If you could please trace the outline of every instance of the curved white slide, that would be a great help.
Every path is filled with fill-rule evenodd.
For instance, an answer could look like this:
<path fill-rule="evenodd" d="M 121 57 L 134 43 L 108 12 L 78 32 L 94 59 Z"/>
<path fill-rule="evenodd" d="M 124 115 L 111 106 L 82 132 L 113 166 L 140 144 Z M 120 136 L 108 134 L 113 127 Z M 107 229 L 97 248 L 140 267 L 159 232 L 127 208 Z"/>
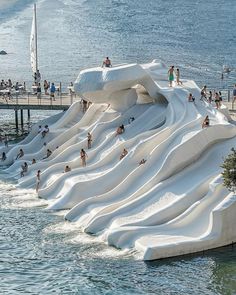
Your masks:
<path fill-rule="evenodd" d="M 193 80 L 183 80 L 183 86 L 174 85 L 169 88 L 167 78 L 167 68 L 155 60 L 147 65 L 128 64 L 111 68 L 95 68 L 82 71 L 75 82 L 75 90 L 84 98 L 93 103 L 83 117 L 79 112 L 79 106 L 72 106 L 61 119 L 54 123 L 46 146 L 36 137 L 25 144 L 25 155 L 6 170 L 11 177 L 19 177 L 19 170 L 22 162 L 31 160 L 33 156 L 37 158 L 37 163 L 29 166 L 29 170 L 25 176 L 19 180 L 19 186 L 35 188 L 37 170 L 42 170 L 38 195 L 48 200 L 48 209 L 53 210 L 69 209 L 65 216 L 66 219 L 77 223 L 86 232 L 100 235 L 105 242 L 118 248 L 135 249 L 140 252 L 144 260 L 150 260 L 190 253 L 225 245 L 236 241 L 236 231 L 233 226 L 234 222 L 235 196 L 222 186 L 220 166 L 232 147 L 236 147 L 236 127 L 224 105 L 218 110 L 206 101 L 200 99 L 200 90 Z M 80 154 L 81 147 L 85 149 L 88 155 L 86 167 L 81 167 Z M 125 124 L 125 133 L 115 136 L 116 128 L 121 124 Z M 90 131 L 93 137 L 92 148 L 87 150 L 87 135 Z M 202 129 L 202 122 L 208 114 L 211 126 Z M 48 147 L 54 152 L 48 159 L 42 160 Z M 13 159 L 14 152 L 22 146 L 19 144 L 7 153 Z M 129 152 L 123 159 L 119 158 L 124 148 Z M 194 102 L 188 102 L 189 92 L 196 98 Z M 71 166 L 71 172 L 62 173 L 66 165 Z M 136 119 L 128 123 L 131 117 Z"/>

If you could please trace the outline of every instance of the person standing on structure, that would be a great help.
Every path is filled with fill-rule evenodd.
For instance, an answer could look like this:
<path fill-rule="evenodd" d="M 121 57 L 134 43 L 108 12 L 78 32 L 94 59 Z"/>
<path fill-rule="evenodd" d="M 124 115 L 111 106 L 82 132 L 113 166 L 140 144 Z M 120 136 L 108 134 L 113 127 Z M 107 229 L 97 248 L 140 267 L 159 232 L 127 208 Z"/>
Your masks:
<path fill-rule="evenodd" d="M 174 66 L 171 66 L 169 70 L 168 69 L 168 74 L 169 86 L 172 87 L 172 84 L 174 80 Z"/>
<path fill-rule="evenodd" d="M 54 83 L 52 83 L 50 89 L 50 99 L 54 100 L 55 102 L 55 95 L 56 89 Z"/>

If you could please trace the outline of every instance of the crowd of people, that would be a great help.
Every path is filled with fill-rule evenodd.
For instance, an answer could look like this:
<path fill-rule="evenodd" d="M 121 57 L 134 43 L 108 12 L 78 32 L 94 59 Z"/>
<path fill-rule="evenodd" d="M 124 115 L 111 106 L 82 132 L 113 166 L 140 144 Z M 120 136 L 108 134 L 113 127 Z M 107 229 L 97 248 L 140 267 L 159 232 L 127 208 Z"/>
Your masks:
<path fill-rule="evenodd" d="M 25 89 L 25 84 L 23 83 L 24 84 L 17 82 L 14 84 L 11 80 L 11 79 L 6 80 L 2 79 L 0 83 L 0 90 L 4 90 L 7 89 L 10 91 L 13 89 L 17 91 L 20 89 Z"/>
<path fill-rule="evenodd" d="M 46 80 L 43 81 L 43 85 L 42 87 L 41 80 L 41 75 L 39 71 L 39 70 L 33 74 L 34 81 L 32 85 L 33 93 L 37 96 L 38 100 L 42 98 L 42 88 L 43 86 L 44 93 L 45 95 L 49 95 L 51 100 L 55 100 L 56 99 L 55 94 L 57 90 L 54 82 L 51 83 Z M 7 90 L 7 92 L 0 92 L 0 96 L 1 94 L 3 98 L 11 99 L 12 97 L 11 92 L 12 94 L 12 90 L 19 91 L 26 91 L 26 84 L 17 82 L 14 84 L 11 79 L 6 80 L 2 79 L 0 83 L 0 90 Z"/>
<path fill-rule="evenodd" d="M 0 96 L 7 102 L 13 98 L 13 94 L 16 95 L 17 98 L 19 94 L 24 92 L 26 90 L 25 88 L 25 84 L 26 83 L 22 84 L 18 82 L 17 82 L 14 84 L 11 79 L 6 80 L 2 79 L 0 83 Z"/>
<path fill-rule="evenodd" d="M 206 85 L 204 85 L 201 90 L 200 93 L 200 101 L 204 101 L 207 102 L 212 105 L 214 102 L 216 109 L 220 109 L 221 108 L 223 99 L 221 91 L 211 90 L 208 91 Z M 210 120 L 208 114 L 204 119 L 202 123 L 202 128 L 209 127 L 210 125 Z M 232 108 L 233 110 L 233 105 L 236 100 L 236 84 L 235 84 L 233 89 L 233 93 Z M 188 97 L 188 101 L 191 102 L 195 103 L 195 98 L 192 93 L 189 93 Z"/>
<path fill-rule="evenodd" d="M 85 148 L 81 148 L 80 153 L 81 165 L 82 167 L 86 167 L 87 163 L 88 155 L 84 149 Z M 92 145 L 92 135 L 89 131 L 87 134 L 87 145 L 88 149 L 91 149 Z M 37 180 L 36 191 L 38 191 L 40 180 L 40 175 L 41 171 L 39 169 L 36 176 Z M 124 132 L 125 130 L 125 128 L 123 124 L 118 127 L 116 134 L 120 134 Z M 120 156 L 120 160 L 121 160 L 128 154 L 128 150 L 124 148 Z M 71 171 L 72 170 L 70 166 L 68 165 L 66 165 L 64 170 L 63 173 L 66 173 Z M 51 150 L 47 149 L 47 154 L 43 159 L 49 158 L 52 153 Z M 141 159 L 141 161 L 137 164 L 140 165 L 145 164 L 147 160 L 145 159 Z M 133 120 L 134 122 L 134 117 L 131 117 L 129 121 L 129 125 Z M 39 132 L 42 132 L 41 127 L 40 125 L 39 128 Z"/>
<path fill-rule="evenodd" d="M 51 83 L 46 80 L 44 80 L 43 89 L 44 89 L 44 93 L 45 95 L 49 95 L 49 98 L 54 101 L 56 100 L 56 95 L 55 97 L 56 90 L 57 90 L 55 85 L 54 82 Z M 36 94 L 38 99 L 41 99 L 42 97 L 42 87 L 40 81 L 39 83 L 32 85 L 34 86 L 36 90 L 35 94 Z"/>
<path fill-rule="evenodd" d="M 221 109 L 220 108 L 222 104 L 223 99 L 221 91 L 209 90 L 209 92 L 207 91 L 207 87 L 205 84 L 201 90 L 200 95 L 200 100 L 204 100 L 209 103 L 212 104 L 214 102 L 217 109 Z"/>

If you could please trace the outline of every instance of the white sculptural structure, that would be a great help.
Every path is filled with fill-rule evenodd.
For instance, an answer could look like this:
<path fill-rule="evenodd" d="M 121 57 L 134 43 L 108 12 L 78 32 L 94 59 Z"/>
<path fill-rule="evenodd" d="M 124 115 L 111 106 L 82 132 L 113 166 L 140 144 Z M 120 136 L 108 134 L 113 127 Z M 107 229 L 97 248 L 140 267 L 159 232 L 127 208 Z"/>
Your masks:
<path fill-rule="evenodd" d="M 18 182 L 21 187 L 35 187 L 35 173 L 39 168 L 42 172 L 39 196 L 49 200 L 48 208 L 53 210 L 68 209 L 66 219 L 77 222 L 86 232 L 101 235 L 105 242 L 118 248 L 134 248 L 142 254 L 143 259 L 149 260 L 191 253 L 222 246 L 236 241 L 235 218 L 236 196 L 223 187 L 220 167 L 222 160 L 236 144 L 236 127 L 231 121 L 227 108 L 223 106 L 218 110 L 206 101 L 200 101 L 200 91 L 194 81 L 184 80 L 184 86 L 169 87 L 167 79 L 167 67 L 156 61 L 143 65 L 135 64 L 118 66 L 111 68 L 95 68 L 82 71 L 75 82 L 75 91 L 84 99 L 93 103 L 82 117 L 80 103 L 76 101 L 63 116 L 52 120 L 48 137 L 48 146 L 55 151 L 49 158 L 30 166 L 28 174 Z M 34 137 L 30 135 L 29 139 L 16 146 L 11 146 L 7 156 L 7 164 L 13 164 L 6 170 L 14 176 L 22 161 L 29 161 L 33 158 L 41 159 L 45 151 L 38 135 Z M 92 148 L 88 152 L 87 167 L 81 167 L 79 152 L 81 148 L 87 148 L 86 136 L 89 131 L 93 136 Z M 14 162 L 14 154 L 23 146 L 25 153 L 23 159 Z M 122 123 L 125 127 L 125 132 L 116 137 L 115 130 Z M 210 119 L 210 126 L 202 129 L 202 122 L 207 114 Z M 195 102 L 188 102 L 188 96 L 190 92 L 195 96 Z M 120 154 L 124 148 L 129 152 L 121 161 Z M 73 168 L 67 173 L 62 173 L 65 164 Z M 144 164 L 138 164 L 145 158 Z M 130 122 L 129 117 L 135 118 Z"/>

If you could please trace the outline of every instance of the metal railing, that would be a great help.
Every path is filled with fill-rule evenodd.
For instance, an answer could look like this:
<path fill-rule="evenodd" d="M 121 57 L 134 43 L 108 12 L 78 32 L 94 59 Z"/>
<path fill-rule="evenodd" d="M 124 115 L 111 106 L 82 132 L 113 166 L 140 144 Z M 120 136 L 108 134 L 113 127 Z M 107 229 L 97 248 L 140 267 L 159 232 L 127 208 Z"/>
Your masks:
<path fill-rule="evenodd" d="M 39 95 L 36 93 L 25 90 L 24 91 L 16 92 L 10 92 L 6 94 L 2 95 L 0 93 L 0 108 L 6 106 L 20 106 L 24 105 L 31 106 L 51 106 L 49 107 L 58 106 L 68 106 L 72 105 L 74 101 L 78 98 L 75 93 L 71 91 L 70 93 L 64 93 L 60 91 L 56 91 L 55 96 L 51 98 L 50 94 L 46 94 L 42 93 Z"/>
<path fill-rule="evenodd" d="M 43 87 L 41 87 L 41 95 L 37 94 L 37 85 L 32 85 L 28 87 L 26 85 L 30 83 L 23 82 L 19 90 L 15 90 L 15 88 L 7 89 L 0 89 L 0 108 L 6 106 L 12 107 L 13 105 L 18 106 L 24 105 L 41 106 L 69 106 L 73 104 L 77 97 L 71 85 L 64 87 L 61 82 L 54 82 L 56 90 L 55 97 L 51 97 L 49 93 L 45 93 Z"/>

